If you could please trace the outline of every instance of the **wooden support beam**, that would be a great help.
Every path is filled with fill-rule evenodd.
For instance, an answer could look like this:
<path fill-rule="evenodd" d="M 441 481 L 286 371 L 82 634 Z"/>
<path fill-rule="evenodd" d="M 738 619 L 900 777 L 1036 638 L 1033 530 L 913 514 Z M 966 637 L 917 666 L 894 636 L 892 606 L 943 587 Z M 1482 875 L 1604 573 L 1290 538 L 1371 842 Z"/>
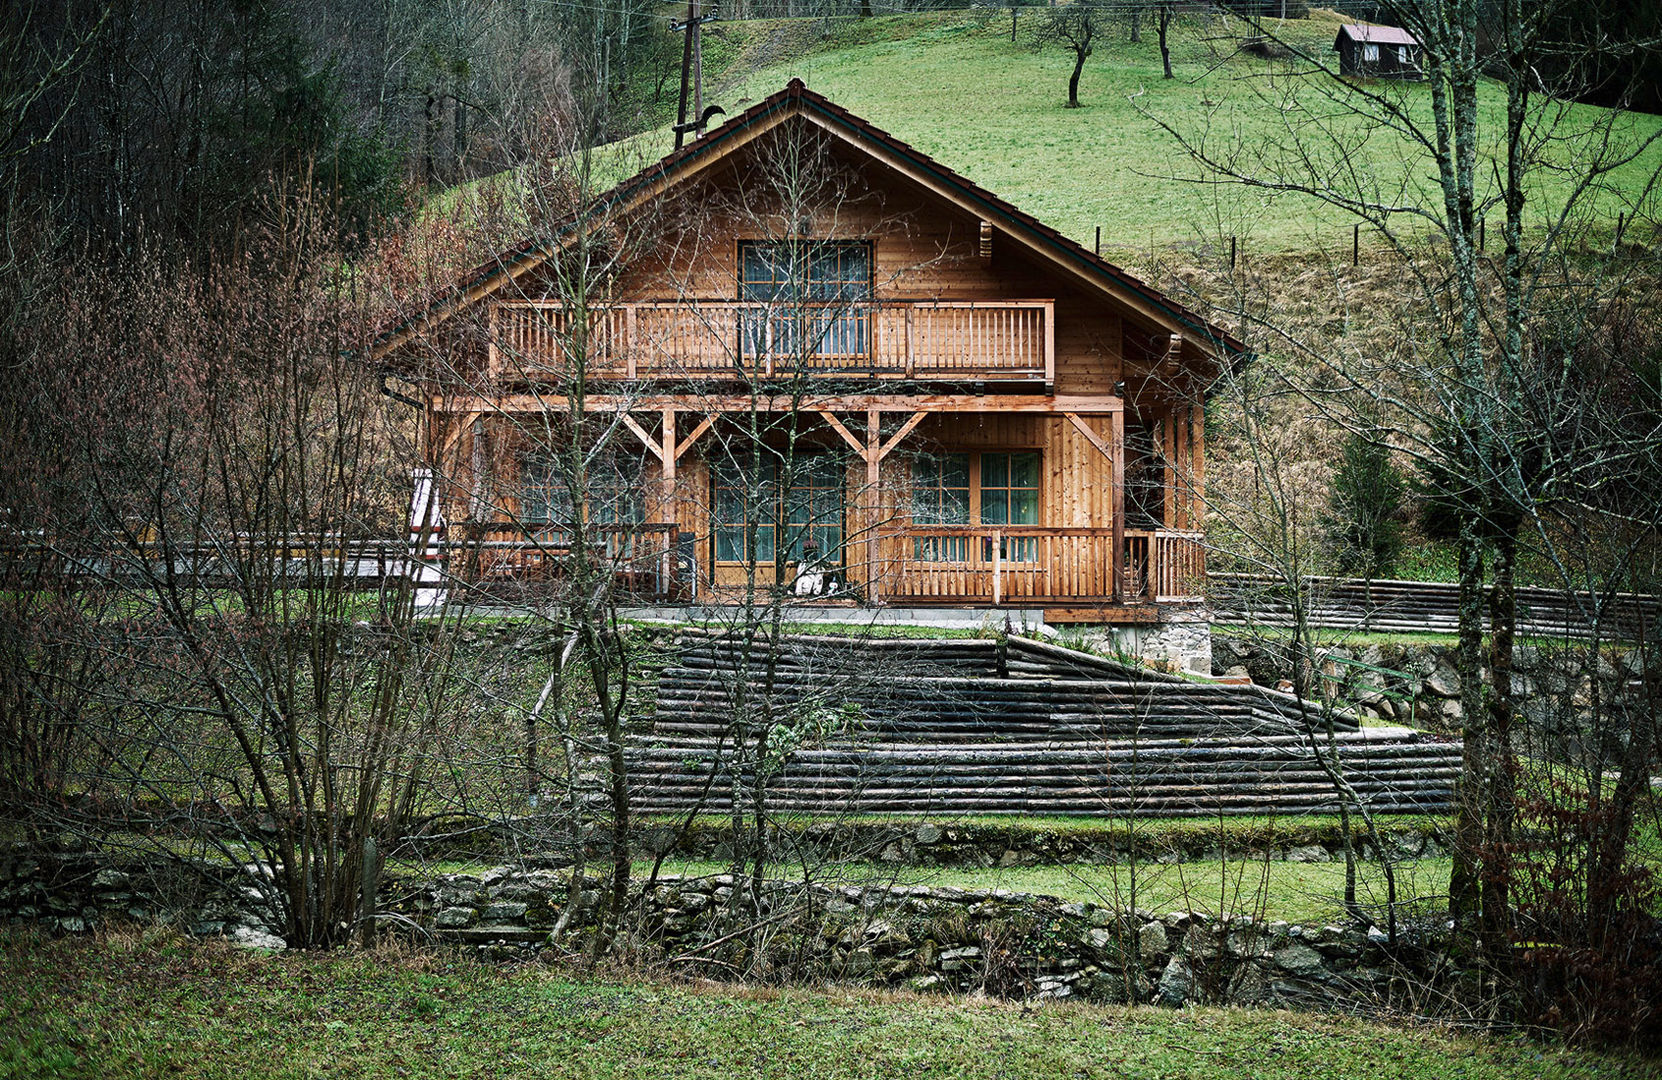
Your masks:
<path fill-rule="evenodd" d="M 1191 515 L 1191 528 L 1198 529 L 1203 528 L 1206 508 L 1205 495 L 1205 460 L 1204 453 L 1205 431 L 1205 413 L 1203 404 L 1191 402 L 1190 406 L 1192 421 L 1192 450 L 1191 485 L 1194 511 Z"/>
<path fill-rule="evenodd" d="M 1177 496 L 1178 476 L 1178 451 L 1176 443 L 1176 407 L 1168 406 L 1166 413 L 1160 422 L 1161 442 L 1159 449 L 1162 461 L 1164 523 L 1166 528 L 1178 528 L 1178 501 Z"/>
<path fill-rule="evenodd" d="M 1116 458 L 1110 447 L 1077 413 L 1068 412 L 1063 414 L 1076 430 L 1085 438 L 1106 458 L 1112 463 Z"/>
<path fill-rule="evenodd" d="M 916 428 L 921 421 L 930 413 L 926 411 L 918 411 L 904 423 L 900 430 L 879 449 L 878 456 L 879 462 L 896 448 L 903 439 Z"/>
<path fill-rule="evenodd" d="M 879 504 L 878 497 L 881 455 L 881 412 L 875 408 L 867 408 L 866 484 L 860 495 L 864 519 L 861 526 L 866 529 L 867 595 L 869 603 L 880 603 L 882 594 L 882 577 L 879 564 L 880 547 L 878 533 Z"/>
<path fill-rule="evenodd" d="M 447 436 L 434 457 L 434 464 L 451 452 L 464 435 L 471 430 L 473 423 L 481 418 L 482 412 L 475 410 L 466 413 L 460 417 L 459 421 Z"/>
<path fill-rule="evenodd" d="M 1124 452 L 1125 440 L 1124 413 L 1115 413 L 1112 418 L 1110 456 L 1112 460 L 1112 533 L 1110 557 L 1111 590 L 1113 600 L 1117 603 L 1123 602 L 1123 582 L 1125 535 L 1125 485 Z"/>
<path fill-rule="evenodd" d="M 712 427 L 716 418 L 713 414 L 707 416 L 696 426 L 689 435 L 676 446 L 674 458 L 678 461 L 693 446 L 698 439 Z"/>
<path fill-rule="evenodd" d="M 618 412 L 619 417 L 622 423 L 639 438 L 646 448 L 663 462 L 664 456 L 661 447 L 653 437 L 627 412 Z"/>
<path fill-rule="evenodd" d="M 819 414 L 840 436 L 855 452 L 865 459 L 865 450 L 864 446 L 832 412 L 823 410 L 817 410 Z"/>
<path fill-rule="evenodd" d="M 746 412 L 786 413 L 802 411 L 859 412 L 874 409 L 881 412 L 980 412 L 1057 414 L 1070 411 L 1085 415 L 1108 415 L 1123 410 L 1123 399 L 1112 395 L 971 394 L 943 395 L 838 395 L 819 398 L 781 394 L 775 397 L 739 395 L 662 395 L 640 396 L 591 394 L 584 397 L 587 411 L 654 411 L 665 408 L 703 413 Z M 567 398 L 558 395 L 510 394 L 496 397 L 474 396 L 451 398 L 435 395 L 430 400 L 432 411 L 443 414 L 474 411 L 512 413 L 545 412 L 567 407 Z"/>
<path fill-rule="evenodd" d="M 662 414 L 662 448 L 658 453 L 663 465 L 663 473 L 667 491 L 668 486 L 674 481 L 678 457 L 677 453 L 675 413 L 674 409 L 663 409 Z"/>

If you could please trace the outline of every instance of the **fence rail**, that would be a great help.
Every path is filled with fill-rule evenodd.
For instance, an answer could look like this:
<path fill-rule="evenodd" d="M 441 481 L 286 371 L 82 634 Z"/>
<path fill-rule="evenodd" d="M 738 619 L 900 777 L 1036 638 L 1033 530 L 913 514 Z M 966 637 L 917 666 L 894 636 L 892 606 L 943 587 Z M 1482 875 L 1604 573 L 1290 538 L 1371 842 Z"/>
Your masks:
<path fill-rule="evenodd" d="M 1198 533 L 1164 531 L 1126 532 L 1116 595 L 1112 529 L 1035 526 L 920 526 L 906 529 L 885 541 L 885 594 L 894 600 L 975 602 L 996 604 L 1028 602 L 1064 603 L 1119 598 L 1128 602 L 1177 602 L 1200 598 L 1205 556 Z"/>
<path fill-rule="evenodd" d="M 1395 580 L 1366 580 L 1315 576 L 1306 579 L 1306 608 L 1308 625 L 1324 628 L 1458 633 L 1459 591 L 1457 584 Z M 1601 636 L 1618 640 L 1654 636 L 1662 625 L 1662 595 L 1623 593 L 1609 595 L 1521 586 L 1515 590 L 1518 633 L 1542 636 L 1589 636 L 1596 620 Z M 1283 580 L 1263 575 L 1210 573 L 1216 622 L 1290 626 L 1294 611 L 1290 587 Z M 1485 588 L 1484 617 L 1486 627 L 1489 590 Z"/>

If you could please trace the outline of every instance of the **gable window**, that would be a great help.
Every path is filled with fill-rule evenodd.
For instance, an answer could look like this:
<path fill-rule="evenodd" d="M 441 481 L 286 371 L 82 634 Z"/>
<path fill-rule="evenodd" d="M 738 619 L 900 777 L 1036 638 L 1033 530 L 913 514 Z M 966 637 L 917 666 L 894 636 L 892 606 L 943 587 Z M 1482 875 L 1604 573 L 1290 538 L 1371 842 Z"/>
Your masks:
<path fill-rule="evenodd" d="M 748 356 L 811 360 L 817 357 L 865 356 L 869 348 L 869 303 L 872 293 L 872 244 L 868 241 L 784 241 L 748 241 L 740 243 L 741 299 L 756 306 L 743 319 L 743 349 Z"/>
<path fill-rule="evenodd" d="M 983 526 L 1034 525 L 1039 523 L 1040 454 L 1036 451 L 952 452 L 919 455 L 913 460 L 912 519 L 913 527 L 979 525 Z M 939 535 L 915 536 L 914 557 L 920 561 L 967 562 L 971 554 L 971 536 L 942 531 Z M 1037 561 L 1037 537 L 1017 535 L 1001 537 L 1001 557 L 1011 562 Z M 983 537 L 980 542 L 982 559 L 992 559 L 992 537 Z"/>
<path fill-rule="evenodd" d="M 713 466 L 716 560 L 723 562 L 773 562 L 782 544 L 786 563 L 801 561 L 807 543 L 813 543 L 819 560 L 829 564 L 841 563 L 844 530 L 846 468 L 838 454 L 819 453 L 798 457 L 792 465 L 789 485 L 782 484 L 778 459 L 766 458 L 757 463 L 719 460 Z"/>

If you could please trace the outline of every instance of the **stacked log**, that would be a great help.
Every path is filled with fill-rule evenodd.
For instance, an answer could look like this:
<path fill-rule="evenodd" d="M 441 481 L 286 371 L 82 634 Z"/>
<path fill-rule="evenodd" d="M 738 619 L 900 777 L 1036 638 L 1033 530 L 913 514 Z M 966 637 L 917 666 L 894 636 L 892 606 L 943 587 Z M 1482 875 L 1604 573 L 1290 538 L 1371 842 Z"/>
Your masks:
<path fill-rule="evenodd" d="M 1127 814 L 1200 815 L 1311 811 L 1337 808 L 1335 771 L 1371 806 L 1382 811 L 1439 812 L 1449 808 L 1459 767 L 1459 744 L 1431 741 L 1406 728 L 1358 730 L 1356 719 L 1256 687 L 1201 683 L 1141 672 L 1132 665 L 1030 639 L 906 641 L 790 637 L 776 647 L 712 634 L 684 634 L 677 661 L 659 675 L 656 713 L 633 734 L 629 752 L 637 809 L 647 813 L 728 809 L 734 796 L 748 800 L 760 777 L 770 806 L 780 812 Z M 770 748 L 766 761 L 755 761 L 764 731 Z"/>

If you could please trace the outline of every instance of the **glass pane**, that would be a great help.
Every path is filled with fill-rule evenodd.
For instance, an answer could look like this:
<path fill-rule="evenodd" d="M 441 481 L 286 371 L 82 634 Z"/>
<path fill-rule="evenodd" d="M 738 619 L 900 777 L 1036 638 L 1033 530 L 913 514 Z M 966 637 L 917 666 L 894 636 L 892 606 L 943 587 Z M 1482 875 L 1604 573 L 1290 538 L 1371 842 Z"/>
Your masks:
<path fill-rule="evenodd" d="M 1007 490 L 984 491 L 982 495 L 982 524 L 1000 525 L 1009 523 L 1009 494 Z"/>
<path fill-rule="evenodd" d="M 1029 489 L 1012 489 L 1009 494 L 1009 516 L 1006 521 L 1010 524 L 1033 525 L 1038 523 L 1038 491 Z"/>
<path fill-rule="evenodd" d="M 528 522 L 556 522 L 567 523 L 574 519 L 573 504 L 568 487 L 551 460 L 540 457 L 529 457 L 522 462 L 522 478 L 520 496 L 520 520 Z"/>
<path fill-rule="evenodd" d="M 983 488 L 1003 488 L 1008 486 L 1009 468 L 1009 455 L 1000 453 L 988 453 L 982 455 L 981 466 L 981 484 Z"/>
<path fill-rule="evenodd" d="M 716 524 L 716 556 L 721 561 L 744 561 L 745 553 L 747 534 L 754 532 L 753 557 L 758 561 L 773 560 L 778 502 L 775 462 L 764 458 L 759 474 L 747 462 L 744 467 L 730 460 L 715 463 L 714 497 Z"/>
<path fill-rule="evenodd" d="M 1039 455 L 1035 453 L 1010 454 L 1010 486 L 1014 488 L 1031 488 L 1036 489 L 1039 485 Z"/>

